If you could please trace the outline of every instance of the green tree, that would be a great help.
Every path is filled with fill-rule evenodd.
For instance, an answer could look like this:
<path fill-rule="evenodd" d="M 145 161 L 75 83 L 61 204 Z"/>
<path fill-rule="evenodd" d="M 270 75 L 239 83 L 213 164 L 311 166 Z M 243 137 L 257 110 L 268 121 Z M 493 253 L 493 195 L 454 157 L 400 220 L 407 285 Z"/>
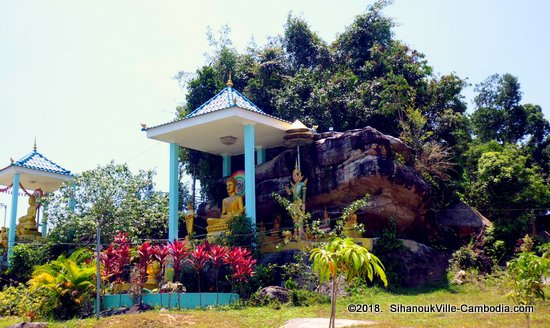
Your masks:
<path fill-rule="evenodd" d="M 315 68 L 318 64 L 323 62 L 327 63 L 329 59 L 329 55 L 327 47 L 322 40 L 318 37 L 316 33 L 312 32 L 308 23 L 302 19 L 289 14 L 285 27 L 283 42 L 284 47 L 288 56 L 289 60 L 288 66 L 293 73 L 303 68 Z"/>
<path fill-rule="evenodd" d="M 490 219 L 496 223 L 495 232 L 495 237 L 506 241 L 509 249 L 513 247 L 516 240 L 529 231 L 537 216 L 541 215 L 545 212 L 544 208 L 550 207 L 550 187 L 540 175 L 540 170 L 536 167 L 530 167 L 526 166 L 528 157 L 517 146 L 507 145 L 499 150 L 489 151 L 483 153 L 477 162 L 477 166 L 472 173 L 472 180 L 468 185 L 466 192 L 466 200 Z"/>
<path fill-rule="evenodd" d="M 378 1 L 374 4 L 369 6 L 365 14 L 357 16 L 353 23 L 337 38 L 333 45 L 336 51 L 336 57 L 339 63 L 345 63 L 355 70 L 359 70 L 364 66 L 365 62 L 371 59 L 371 50 L 376 45 L 383 47 L 388 47 L 393 37 L 392 28 L 396 25 L 391 19 L 383 16 L 381 10 L 388 5 L 389 1 Z"/>
<path fill-rule="evenodd" d="M 236 51 L 229 39 L 229 27 L 222 28 L 217 38 L 210 31 L 208 37 L 212 48 L 206 64 L 190 79 L 182 82 L 187 88 L 186 102 L 181 108 L 177 117 L 182 118 L 224 88 L 228 72 L 232 72 L 234 87 L 240 90 L 265 112 L 290 121 L 299 119 L 308 126 L 318 125 L 318 131 L 325 131 L 332 127 L 337 131 L 360 128 L 369 125 L 384 133 L 396 136 L 404 135 L 404 129 L 414 126 L 406 123 L 411 119 L 423 119 L 412 137 L 417 158 L 425 160 L 422 167 L 433 166 L 427 171 L 431 175 L 448 162 L 457 162 L 469 139 L 467 120 L 464 114 L 466 108 L 461 91 L 466 83 L 454 74 L 435 77 L 423 54 L 394 39 L 392 29 L 396 25 L 392 19 L 384 16 L 382 12 L 389 1 L 378 1 L 360 15 L 329 45 L 321 39 L 302 18 L 289 15 L 281 35 L 270 38 L 266 46 L 258 47 L 253 44 L 243 54 Z M 221 178 L 221 159 L 217 156 L 203 154 L 190 150 L 183 150 L 180 158 L 187 172 L 200 181 L 202 189 L 211 198 L 221 198 L 224 194 L 215 194 L 219 188 L 216 182 Z M 447 172 L 446 180 L 460 179 L 460 170 Z M 437 182 L 437 188 L 455 190 L 455 184 Z M 435 181 L 445 174 L 434 177 Z"/>
<path fill-rule="evenodd" d="M 502 143 L 516 143 L 524 140 L 527 136 L 529 141 L 536 144 L 542 142 L 550 131 L 550 124 L 544 117 L 540 106 L 529 104 L 521 105 L 520 102 L 522 97 L 520 84 L 517 77 L 507 73 L 501 76 L 497 74 L 491 76 L 481 83 L 477 85 L 475 89 L 478 93 L 475 99 L 476 109 L 472 116 L 472 123 L 475 135 L 483 141 L 496 140 Z"/>
<path fill-rule="evenodd" d="M 131 240 L 136 241 L 146 238 L 160 239 L 167 237 L 168 198 L 166 194 L 155 191 L 152 179 L 154 175 L 153 171 L 141 171 L 134 175 L 126 164 L 120 165 L 112 162 L 104 166 L 99 166 L 95 169 L 84 172 L 76 177 L 74 183 L 74 188 L 70 185 L 63 185 L 58 193 L 50 194 L 47 200 L 48 204 L 47 215 L 48 224 L 53 227 L 50 233 L 50 238 L 57 242 L 66 242 L 70 243 L 89 242 L 95 240 L 96 223 L 100 220 L 102 224 L 102 241 L 111 242 L 118 231 L 127 232 Z M 72 195 L 76 201 L 74 212 L 70 210 L 67 204 Z"/>
<path fill-rule="evenodd" d="M 320 282 L 330 281 L 332 286 L 331 299 L 331 314 L 329 327 L 335 327 L 336 304 L 339 276 L 344 274 L 346 281 L 350 282 L 355 277 L 365 277 L 372 281 L 375 275 L 379 276 L 386 287 L 387 281 L 383 265 L 377 257 L 362 246 L 356 244 L 352 238 L 335 238 L 323 247 L 311 250 L 310 258 L 313 262 L 312 269 L 319 273 Z"/>

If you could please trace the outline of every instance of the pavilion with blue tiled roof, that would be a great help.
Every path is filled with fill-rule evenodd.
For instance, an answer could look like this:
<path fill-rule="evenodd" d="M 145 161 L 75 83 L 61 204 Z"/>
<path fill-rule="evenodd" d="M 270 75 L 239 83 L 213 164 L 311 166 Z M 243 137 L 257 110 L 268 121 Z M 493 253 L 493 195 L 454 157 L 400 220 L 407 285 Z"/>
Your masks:
<path fill-rule="evenodd" d="M 12 160 L 10 165 L 0 170 L 0 185 L 11 186 L 12 198 L 9 228 L 8 253 L 11 254 L 11 249 L 15 243 L 15 236 L 17 212 L 18 199 L 20 187 L 26 190 L 31 190 L 35 191 L 39 190 L 43 193 L 48 193 L 56 191 L 64 181 L 73 181 L 74 177 L 69 170 L 65 169 L 38 152 L 35 144 L 32 152 L 17 161 Z M 46 224 L 41 221 L 42 229 L 42 234 L 46 235 Z"/>
<path fill-rule="evenodd" d="M 180 146 L 221 156 L 223 157 L 223 177 L 231 175 L 231 156 L 244 154 L 245 164 L 245 204 L 247 216 L 252 219 L 254 224 L 256 220 L 255 179 L 255 165 L 265 162 L 265 149 L 282 145 L 285 131 L 291 128 L 291 123 L 266 113 L 260 109 L 234 88 L 230 78 L 226 87 L 209 100 L 182 119 L 148 128 L 143 128 L 148 138 L 170 143 L 170 189 L 169 240 L 176 240 L 178 233 L 177 219 L 178 215 L 178 151 Z"/>

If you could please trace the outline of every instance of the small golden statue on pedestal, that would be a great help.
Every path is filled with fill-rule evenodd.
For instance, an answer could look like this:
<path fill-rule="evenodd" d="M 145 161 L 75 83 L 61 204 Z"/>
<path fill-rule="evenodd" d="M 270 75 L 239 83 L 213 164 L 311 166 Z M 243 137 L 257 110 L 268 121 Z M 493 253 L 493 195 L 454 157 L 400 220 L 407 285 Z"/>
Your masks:
<path fill-rule="evenodd" d="M 187 234 L 186 239 L 188 241 L 190 240 L 193 233 L 194 221 L 194 216 L 193 205 L 190 201 L 187 205 L 187 211 L 185 215 L 185 222 L 187 230 Z"/>
<path fill-rule="evenodd" d="M 231 218 L 244 214 L 244 209 L 243 200 L 241 196 L 236 194 L 236 190 L 237 182 L 235 178 L 231 177 L 227 179 L 226 185 L 227 191 L 229 196 L 223 199 L 222 204 L 222 210 L 220 218 L 208 218 L 207 221 L 208 226 L 207 227 L 208 236 L 212 237 L 218 232 L 226 231 L 228 228 L 228 222 Z"/>

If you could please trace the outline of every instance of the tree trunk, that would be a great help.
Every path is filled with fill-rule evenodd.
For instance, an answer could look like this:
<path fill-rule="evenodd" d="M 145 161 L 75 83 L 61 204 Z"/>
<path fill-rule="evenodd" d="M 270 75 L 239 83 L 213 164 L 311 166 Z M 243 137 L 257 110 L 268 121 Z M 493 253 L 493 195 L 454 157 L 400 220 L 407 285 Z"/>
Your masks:
<path fill-rule="evenodd" d="M 338 277 L 333 277 L 332 279 L 332 283 L 331 304 L 331 315 L 329 321 L 329 328 L 335 328 L 335 323 L 336 307 L 336 303 L 338 284 Z"/>

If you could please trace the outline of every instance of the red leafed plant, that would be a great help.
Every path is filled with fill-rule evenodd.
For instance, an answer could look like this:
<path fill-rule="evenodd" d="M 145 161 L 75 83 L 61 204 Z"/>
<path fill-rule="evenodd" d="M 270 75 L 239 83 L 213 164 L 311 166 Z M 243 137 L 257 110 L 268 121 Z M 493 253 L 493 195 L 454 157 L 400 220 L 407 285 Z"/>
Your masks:
<path fill-rule="evenodd" d="M 216 293 L 218 294 L 219 292 L 219 272 L 221 267 L 224 263 L 224 259 L 229 250 L 227 247 L 215 244 L 211 246 L 208 256 L 214 267 L 216 271 L 215 281 L 216 287 Z M 216 302 L 218 305 L 218 296 L 217 294 L 216 297 Z"/>
<path fill-rule="evenodd" d="M 166 258 L 170 253 L 170 250 L 168 246 L 165 246 L 161 244 L 156 244 L 158 245 L 153 246 L 152 253 L 153 259 L 157 261 L 162 265 L 163 265 Z"/>
<path fill-rule="evenodd" d="M 210 245 L 207 241 L 205 243 L 197 245 L 194 250 L 191 251 L 189 255 L 189 261 L 192 267 L 197 271 L 198 276 L 198 280 L 199 294 L 201 291 L 200 272 L 204 267 L 207 263 L 210 258 Z"/>
<path fill-rule="evenodd" d="M 154 254 L 154 247 L 150 241 L 145 241 L 141 246 L 137 248 L 137 256 L 138 260 L 137 267 L 139 274 L 141 285 L 142 288 L 147 280 L 147 266 Z"/>
<path fill-rule="evenodd" d="M 188 256 L 190 252 L 186 241 L 181 241 L 177 240 L 167 245 L 169 252 L 173 259 L 173 265 L 174 273 L 175 277 L 179 277 L 179 273 L 185 264 L 188 259 Z"/>
<path fill-rule="evenodd" d="M 100 262 L 102 266 L 101 273 L 104 280 L 111 282 L 115 282 L 119 283 L 124 281 L 123 278 L 125 271 L 129 269 L 130 261 L 130 247 L 127 233 L 119 232 L 115 238 L 114 242 L 110 244 L 109 248 L 103 251 L 100 256 Z"/>
<path fill-rule="evenodd" d="M 230 249 L 227 253 L 224 258 L 224 262 L 229 265 L 233 273 L 231 276 L 232 282 L 240 282 L 244 283 L 248 281 L 248 278 L 254 275 L 253 268 L 256 262 L 256 260 L 252 258 L 250 251 L 245 248 L 241 247 L 235 247 Z"/>

